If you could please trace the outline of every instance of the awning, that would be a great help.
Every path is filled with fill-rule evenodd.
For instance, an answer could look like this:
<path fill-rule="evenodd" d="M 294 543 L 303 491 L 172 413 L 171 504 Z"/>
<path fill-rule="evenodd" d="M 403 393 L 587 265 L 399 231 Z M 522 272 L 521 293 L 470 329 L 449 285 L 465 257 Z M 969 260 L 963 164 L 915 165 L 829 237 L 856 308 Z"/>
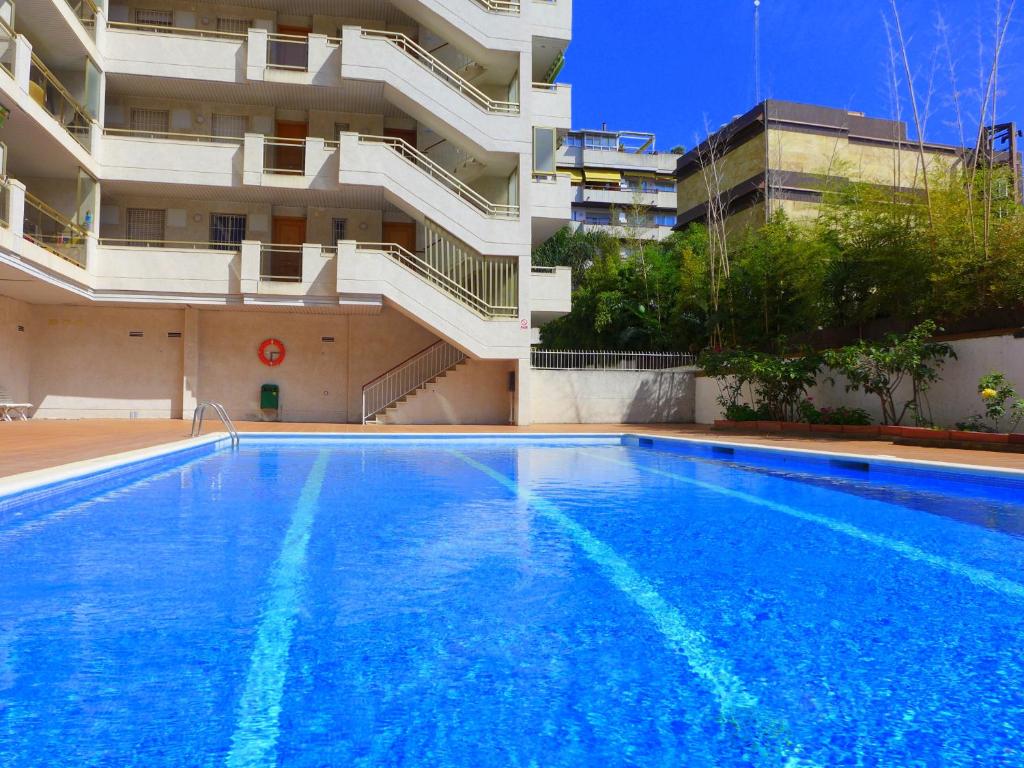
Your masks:
<path fill-rule="evenodd" d="M 558 173 L 569 175 L 571 178 L 571 183 L 575 185 L 582 184 L 584 178 L 582 170 L 574 168 L 559 168 Z"/>
<path fill-rule="evenodd" d="M 598 170 L 589 168 L 585 170 L 586 181 L 596 183 L 613 183 L 618 184 L 621 180 L 621 172 L 617 170 Z"/>
<path fill-rule="evenodd" d="M 654 172 L 640 171 L 636 171 L 628 170 L 630 171 L 625 171 L 623 175 L 628 178 L 655 179 L 658 177 Z"/>

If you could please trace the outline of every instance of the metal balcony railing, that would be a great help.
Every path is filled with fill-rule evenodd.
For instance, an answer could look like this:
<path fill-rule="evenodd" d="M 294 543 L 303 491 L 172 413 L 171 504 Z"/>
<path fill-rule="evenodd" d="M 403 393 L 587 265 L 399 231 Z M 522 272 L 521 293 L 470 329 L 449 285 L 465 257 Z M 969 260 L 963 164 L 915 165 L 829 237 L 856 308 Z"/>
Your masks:
<path fill-rule="evenodd" d="M 117 136 L 123 136 L 135 138 L 145 138 L 178 141 L 187 141 L 217 143 L 230 143 L 240 145 L 244 143 L 244 137 L 228 136 L 217 136 L 213 135 L 163 131 L 155 131 L 127 128 L 104 127 L 103 131 L 104 135 Z"/>
<path fill-rule="evenodd" d="M 67 4 L 84 27 L 90 30 L 94 30 L 96 17 L 98 13 L 99 9 L 94 0 L 66 0 Z"/>
<path fill-rule="evenodd" d="M 237 243 L 205 241 L 185 241 L 158 239 L 117 238 L 103 237 L 98 239 L 98 244 L 102 247 L 182 250 L 211 250 L 240 252 L 241 246 Z"/>
<path fill-rule="evenodd" d="M 480 263 L 447 273 L 420 256 L 397 244 L 389 243 L 358 243 L 357 250 L 380 252 L 485 319 L 499 319 L 514 318 L 518 316 L 518 307 L 515 302 L 509 303 L 506 297 L 516 282 L 516 262 L 497 258 L 487 263 Z"/>
<path fill-rule="evenodd" d="M 274 137 L 264 137 L 264 172 L 269 173 L 296 175 L 303 175 L 305 171 L 305 160 L 306 144 L 305 139 Z"/>
<path fill-rule="evenodd" d="M 520 114 L 520 103 L 493 99 L 404 34 L 397 32 L 362 29 L 361 36 L 365 38 L 386 40 L 399 50 L 416 61 L 433 75 L 464 96 L 483 110 L 499 114 Z"/>
<path fill-rule="evenodd" d="M 111 29 L 123 29 L 155 34 L 185 36 L 208 38 L 217 38 L 245 42 L 249 36 L 245 33 L 195 28 L 189 28 L 129 22 L 108 21 L 107 26 Z"/>
<path fill-rule="evenodd" d="M 29 95 L 74 138 L 86 149 L 90 150 L 90 132 L 93 118 L 59 81 L 34 52 L 31 58 Z"/>
<path fill-rule="evenodd" d="M 433 178 L 456 195 L 480 210 L 487 216 L 498 218 L 519 218 L 520 206 L 492 203 L 423 153 L 402 139 L 393 137 L 371 136 L 359 135 L 359 142 L 366 144 L 383 144 Z"/>
<path fill-rule="evenodd" d="M 23 238 L 84 269 L 86 261 L 86 242 L 89 234 L 86 230 L 26 191 L 25 198 L 23 229 Z"/>
<path fill-rule="evenodd" d="M 302 282 L 302 245 L 262 243 L 260 247 L 260 281 L 289 282 Z"/>
<path fill-rule="evenodd" d="M 364 385 L 362 389 L 362 420 L 364 424 L 371 419 L 443 375 L 466 360 L 466 354 L 442 339 Z"/>
<path fill-rule="evenodd" d="M 267 66 L 271 68 L 298 71 L 306 71 L 308 67 L 308 59 L 309 45 L 308 38 L 304 36 L 270 33 L 267 37 Z"/>
<path fill-rule="evenodd" d="M 514 15 L 518 15 L 522 9 L 519 0 L 472 0 L 478 5 L 488 11 L 494 13 Z"/>
<path fill-rule="evenodd" d="M 561 370 L 643 371 L 654 371 L 671 369 L 695 365 L 696 359 L 694 355 L 683 353 L 566 350 L 533 350 L 531 354 L 532 367 L 536 369 Z"/>

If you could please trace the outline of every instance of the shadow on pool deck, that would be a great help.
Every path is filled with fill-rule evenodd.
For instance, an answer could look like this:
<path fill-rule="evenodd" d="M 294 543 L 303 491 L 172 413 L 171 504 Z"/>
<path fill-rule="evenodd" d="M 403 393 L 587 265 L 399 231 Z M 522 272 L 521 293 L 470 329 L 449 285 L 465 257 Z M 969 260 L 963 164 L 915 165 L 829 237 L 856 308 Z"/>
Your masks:
<path fill-rule="evenodd" d="M 708 427 L 695 425 L 568 425 L 546 424 L 522 428 L 506 426 L 367 426 L 329 423 L 315 424 L 240 422 L 236 425 L 240 431 L 324 433 L 329 432 L 354 433 L 516 433 L 525 434 L 551 432 L 567 433 L 638 432 L 784 447 L 968 464 L 1024 470 L 1024 455 L 972 450 L 901 446 L 886 440 L 867 440 L 825 436 L 799 436 L 787 434 L 749 435 L 714 433 Z M 190 422 L 178 420 L 90 420 L 34 420 L 26 422 L 0 423 L 0 477 L 31 471 L 185 439 L 189 436 Z M 213 422 L 207 422 L 207 431 L 217 431 Z"/>

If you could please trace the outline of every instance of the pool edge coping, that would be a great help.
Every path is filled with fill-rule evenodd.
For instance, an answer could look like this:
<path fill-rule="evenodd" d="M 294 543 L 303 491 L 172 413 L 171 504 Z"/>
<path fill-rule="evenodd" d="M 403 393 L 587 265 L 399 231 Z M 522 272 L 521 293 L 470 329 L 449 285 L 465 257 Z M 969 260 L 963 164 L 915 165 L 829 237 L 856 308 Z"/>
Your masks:
<path fill-rule="evenodd" d="M 487 432 L 471 433 L 449 432 L 425 433 L 413 432 L 363 433 L 335 432 L 267 432 L 257 431 L 240 433 L 242 441 L 337 440 L 342 442 L 377 441 L 385 442 L 396 439 L 429 440 L 459 439 L 464 440 L 514 440 L 525 441 L 556 438 L 560 439 L 641 438 L 654 442 L 720 446 L 778 455 L 792 454 L 820 459 L 844 459 L 891 467 L 912 467 L 963 474 L 996 476 L 1024 480 L 1024 469 L 1020 469 L 928 460 L 781 446 L 684 436 L 655 434 L 633 430 L 613 432 L 578 433 L 570 432 L 541 432 L 531 433 Z M 218 443 L 229 443 L 230 437 L 225 431 L 206 435 L 25 472 L 0 478 L 0 500 L 47 486 L 78 479 L 204 446 L 220 447 Z"/>

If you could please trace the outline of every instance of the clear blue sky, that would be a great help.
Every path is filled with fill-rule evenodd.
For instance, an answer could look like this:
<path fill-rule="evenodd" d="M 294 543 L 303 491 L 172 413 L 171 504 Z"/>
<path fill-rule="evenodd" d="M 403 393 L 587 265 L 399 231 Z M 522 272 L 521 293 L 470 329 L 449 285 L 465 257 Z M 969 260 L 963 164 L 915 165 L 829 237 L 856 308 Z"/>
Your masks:
<path fill-rule="evenodd" d="M 611 130 L 655 131 L 662 151 L 678 143 L 691 149 L 706 124 L 715 127 L 754 106 L 753 0 L 575 0 L 573 40 L 560 81 L 573 83 L 573 127 L 592 128 L 606 122 Z M 888 48 L 882 14 L 890 10 L 890 0 L 761 0 L 762 96 L 863 111 L 872 116 L 889 117 L 893 113 L 887 77 Z M 985 49 L 986 67 L 993 46 L 995 0 L 898 0 L 918 93 L 925 95 L 940 39 L 935 27 L 938 9 L 946 18 L 965 113 L 973 131 L 979 110 L 979 35 Z M 1024 5 L 1018 2 L 1001 68 L 999 119 L 1024 124 Z M 931 114 L 925 133 L 931 141 L 958 142 L 945 52 L 937 56 Z M 914 133 L 908 101 L 904 98 L 904 118 Z"/>

